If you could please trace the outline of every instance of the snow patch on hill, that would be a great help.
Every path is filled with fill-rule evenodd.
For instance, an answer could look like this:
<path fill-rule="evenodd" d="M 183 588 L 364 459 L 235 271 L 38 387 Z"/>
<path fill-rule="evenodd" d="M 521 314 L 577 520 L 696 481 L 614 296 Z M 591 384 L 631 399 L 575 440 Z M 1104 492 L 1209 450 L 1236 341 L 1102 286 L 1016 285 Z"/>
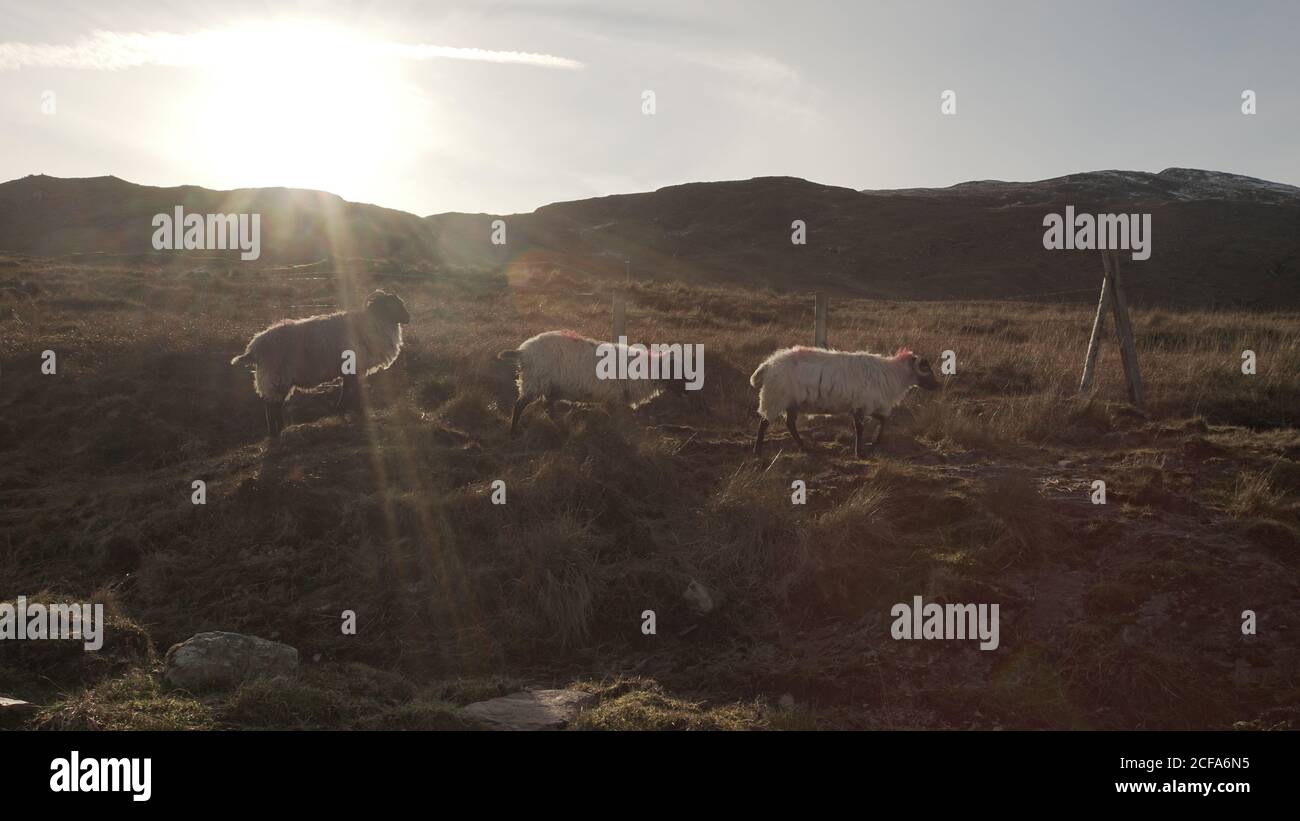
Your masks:
<path fill-rule="evenodd" d="M 921 188 L 878 190 L 864 189 L 860 193 L 876 196 L 906 196 L 932 198 L 953 196 L 1016 201 L 1008 204 L 1052 201 L 1076 195 L 1107 199 L 1148 198 L 1175 201 L 1218 201 L 1255 202 L 1263 204 L 1300 204 L 1300 187 L 1230 173 L 1186 168 L 1168 168 L 1156 174 L 1123 170 L 1102 170 L 1031 182 L 988 180 L 965 182 L 945 188 Z"/>

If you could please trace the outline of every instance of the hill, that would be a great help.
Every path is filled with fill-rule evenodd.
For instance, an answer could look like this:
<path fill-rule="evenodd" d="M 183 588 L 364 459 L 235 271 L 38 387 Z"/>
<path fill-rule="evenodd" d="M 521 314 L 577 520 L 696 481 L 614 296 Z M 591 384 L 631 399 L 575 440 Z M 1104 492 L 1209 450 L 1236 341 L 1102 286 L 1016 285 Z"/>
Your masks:
<path fill-rule="evenodd" d="M 1099 171 L 1034 182 L 977 181 L 941 189 L 856 190 L 783 177 L 678 185 L 654 191 L 556 203 L 516 215 L 446 213 L 424 217 L 344 200 L 328 193 L 281 188 L 216 191 L 195 187 L 152 188 L 109 177 L 69 180 L 36 175 L 0 184 L 0 250 L 52 257 L 74 253 L 157 254 L 151 247 L 151 216 L 181 207 L 197 213 L 257 212 L 263 214 L 262 261 L 280 263 L 357 258 L 398 260 L 425 268 L 510 269 L 519 275 L 560 270 L 621 279 L 630 266 L 633 278 L 794 290 L 823 288 L 865 297 L 910 300 L 981 299 L 1094 300 L 1100 264 L 1095 253 L 1044 250 L 1043 217 L 1072 205 L 1079 213 L 1151 213 L 1153 252 L 1150 259 L 1127 264 L 1132 299 L 1139 304 L 1190 307 L 1300 308 L 1300 188 L 1226 173 L 1174 168 L 1158 173 Z M 791 222 L 807 223 L 807 245 L 791 244 Z M 500 218 L 507 226 L 506 244 L 492 244 L 493 223 Z"/>
<path fill-rule="evenodd" d="M 994 299 L 1047 297 L 1091 301 L 1096 297 L 1099 263 L 1096 253 L 1044 250 L 1043 217 L 1073 205 L 1078 213 L 1152 213 L 1154 252 L 1149 260 L 1128 264 L 1130 290 L 1139 303 L 1179 306 L 1295 307 L 1300 304 L 1300 189 L 1236 175 L 1170 168 L 1158 174 L 1103 171 L 1029 183 L 973 182 L 942 189 L 859 191 L 788 178 L 679 185 L 656 191 L 553 204 L 509 219 L 515 260 L 589 266 L 610 276 L 621 276 L 629 259 L 634 277 L 771 286 L 779 290 L 825 287 L 870 297 L 894 299 Z M 807 245 L 791 244 L 791 223 L 798 218 L 807 224 Z M 427 218 L 434 226 L 447 226 L 446 216 Z M 473 232 L 488 236 L 488 217 Z"/>
<path fill-rule="evenodd" d="M 432 259 L 435 255 L 428 229 L 415 215 L 376 206 L 348 202 L 334 194 L 300 189 L 268 188 L 217 191 L 195 186 L 157 187 L 137 185 L 112 176 L 72 179 L 35 175 L 0 184 L 0 249 L 39 256 L 90 254 L 167 255 L 153 250 L 154 214 L 172 214 L 178 205 L 187 213 L 261 213 L 261 262 L 304 263 L 332 257 L 399 257 L 409 259 Z"/>

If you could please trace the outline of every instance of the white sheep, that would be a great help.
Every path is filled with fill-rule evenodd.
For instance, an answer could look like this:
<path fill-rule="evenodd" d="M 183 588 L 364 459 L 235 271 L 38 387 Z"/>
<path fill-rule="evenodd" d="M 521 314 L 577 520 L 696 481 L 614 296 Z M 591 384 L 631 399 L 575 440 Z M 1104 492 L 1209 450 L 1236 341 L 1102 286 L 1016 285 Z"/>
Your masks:
<path fill-rule="evenodd" d="M 753 452 L 760 455 L 765 433 L 771 420 L 785 412 L 789 432 L 799 450 L 806 450 L 797 430 L 797 416 L 800 410 L 815 413 L 851 413 L 854 421 L 856 453 L 860 459 L 866 456 L 863 440 L 864 415 L 871 414 L 880 424 L 872 445 L 878 444 L 888 417 L 914 385 L 933 391 L 940 387 L 927 360 L 902 347 L 891 357 L 864 352 L 847 352 L 795 346 L 774 353 L 757 368 L 750 380 L 751 385 L 760 389 L 758 412 L 761 417 Z"/>
<path fill-rule="evenodd" d="M 312 388 L 342 376 L 343 380 L 337 407 L 342 409 L 358 398 L 358 374 L 369 375 L 388 367 L 398 358 L 402 344 L 401 324 L 410 323 L 410 316 L 400 297 L 377 290 L 368 297 L 365 309 L 279 321 L 254 336 L 243 354 L 232 359 L 230 364 L 255 368 L 254 387 L 265 403 L 268 433 L 273 439 L 283 430 L 283 404 L 294 389 Z M 343 372 L 346 350 L 355 353 L 355 369 L 350 375 Z"/>
<path fill-rule="evenodd" d="M 683 379 L 643 378 L 601 379 L 598 374 L 599 349 L 604 345 L 613 350 L 609 355 L 620 358 L 636 356 L 641 348 L 597 341 L 571 331 L 552 331 L 539 334 L 521 343 L 517 349 L 502 351 L 497 358 L 517 361 L 519 396 L 513 408 L 510 431 L 515 436 L 522 411 L 534 400 L 544 397 L 548 404 L 554 399 L 623 402 L 634 408 L 648 401 L 666 389 L 684 394 L 686 389 Z M 671 374 L 672 355 L 646 350 L 644 355 L 651 357 L 651 373 L 658 375 Z"/>

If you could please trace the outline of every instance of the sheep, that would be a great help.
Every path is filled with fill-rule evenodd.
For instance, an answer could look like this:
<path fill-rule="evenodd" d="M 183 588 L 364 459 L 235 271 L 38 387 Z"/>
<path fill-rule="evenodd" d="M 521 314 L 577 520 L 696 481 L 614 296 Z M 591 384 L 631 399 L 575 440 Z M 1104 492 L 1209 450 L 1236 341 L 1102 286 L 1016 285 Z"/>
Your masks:
<path fill-rule="evenodd" d="M 410 316 L 402 299 L 379 289 L 369 296 L 364 309 L 303 318 L 281 320 L 255 335 L 248 344 L 244 353 L 231 359 L 231 365 L 255 368 L 254 388 L 264 402 L 269 437 L 277 439 L 284 426 L 282 404 L 295 389 L 308 389 L 342 376 L 342 385 L 337 404 L 339 410 L 358 400 L 359 374 L 371 375 L 390 366 L 399 356 L 402 344 L 401 325 L 410 323 Z M 342 373 L 344 351 L 354 351 L 356 370 L 350 374 Z"/>
<path fill-rule="evenodd" d="M 510 436 L 516 435 L 522 411 L 534 400 L 544 397 L 548 405 L 556 399 L 623 402 L 635 408 L 667 390 L 684 395 L 687 387 L 683 378 L 645 378 L 603 379 L 598 376 L 598 349 L 603 345 L 610 345 L 619 358 L 635 356 L 638 349 L 616 343 L 602 343 L 571 331 L 549 331 L 532 337 L 513 349 L 499 352 L 498 359 L 517 361 L 519 394 L 512 412 Z M 647 351 L 650 358 L 652 375 L 672 374 L 672 354 Z"/>
<path fill-rule="evenodd" d="M 940 386 L 928 361 L 902 346 L 892 358 L 866 352 L 848 352 L 794 346 L 774 353 L 755 370 L 750 380 L 752 386 L 760 389 L 758 413 L 761 418 L 753 451 L 756 456 L 760 454 L 769 422 L 784 412 L 789 432 L 800 451 L 806 450 L 797 430 L 797 417 L 800 410 L 816 413 L 851 412 L 854 424 L 856 456 L 861 459 L 866 456 L 863 440 L 864 415 L 869 414 L 880 423 L 872 445 L 879 445 L 887 417 L 914 385 L 933 391 Z"/>

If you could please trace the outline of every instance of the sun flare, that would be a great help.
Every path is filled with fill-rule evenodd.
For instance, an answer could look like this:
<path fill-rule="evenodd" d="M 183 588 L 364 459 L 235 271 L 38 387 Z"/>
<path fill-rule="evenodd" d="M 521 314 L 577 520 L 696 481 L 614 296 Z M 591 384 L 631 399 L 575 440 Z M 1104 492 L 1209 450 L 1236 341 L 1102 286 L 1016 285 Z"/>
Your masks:
<path fill-rule="evenodd" d="M 387 53 L 380 42 L 334 28 L 297 22 L 248 26 L 207 33 L 197 42 L 198 88 L 182 114 L 196 155 L 211 161 L 210 171 L 222 187 L 275 186 L 314 188 L 344 195 L 361 188 L 366 180 L 394 173 L 394 158 L 408 154 L 406 142 L 421 131 L 416 125 L 425 104 L 406 91 L 398 61 Z"/>

